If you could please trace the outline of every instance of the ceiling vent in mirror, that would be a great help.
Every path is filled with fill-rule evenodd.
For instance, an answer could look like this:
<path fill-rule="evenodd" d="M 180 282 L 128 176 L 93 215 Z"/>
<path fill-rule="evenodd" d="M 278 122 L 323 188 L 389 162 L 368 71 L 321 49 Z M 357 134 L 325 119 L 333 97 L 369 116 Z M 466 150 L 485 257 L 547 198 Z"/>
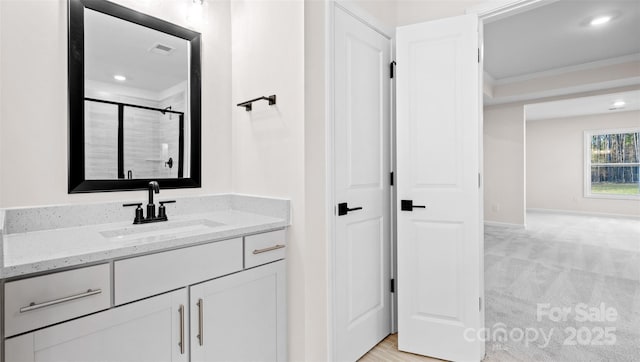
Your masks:
<path fill-rule="evenodd" d="M 169 55 L 175 49 L 172 47 L 164 44 L 158 43 L 156 43 L 148 50 L 153 53 L 165 55 Z"/>

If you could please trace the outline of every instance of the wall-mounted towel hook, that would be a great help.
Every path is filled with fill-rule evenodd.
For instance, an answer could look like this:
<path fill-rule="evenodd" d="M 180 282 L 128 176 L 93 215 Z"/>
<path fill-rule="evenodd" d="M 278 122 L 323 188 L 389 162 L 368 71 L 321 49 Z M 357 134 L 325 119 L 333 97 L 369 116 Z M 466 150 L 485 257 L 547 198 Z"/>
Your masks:
<path fill-rule="evenodd" d="M 276 95 L 272 95 L 267 97 L 264 96 L 257 98 L 244 102 L 237 104 L 238 107 L 245 107 L 246 112 L 247 111 L 251 111 L 252 109 L 252 103 L 261 100 L 267 100 L 269 105 L 275 105 L 276 103 Z"/>

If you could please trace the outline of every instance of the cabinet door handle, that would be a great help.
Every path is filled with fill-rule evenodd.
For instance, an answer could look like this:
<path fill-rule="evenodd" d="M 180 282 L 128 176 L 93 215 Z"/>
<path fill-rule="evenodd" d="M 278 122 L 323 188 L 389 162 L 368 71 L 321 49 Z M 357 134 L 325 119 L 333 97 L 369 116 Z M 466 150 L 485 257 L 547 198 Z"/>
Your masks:
<path fill-rule="evenodd" d="M 184 305 L 181 304 L 178 311 L 180 316 L 180 323 L 179 321 L 180 327 L 180 339 L 179 343 L 180 349 L 180 354 L 184 354 L 185 345 L 184 342 Z"/>
<path fill-rule="evenodd" d="M 256 249 L 252 252 L 254 255 L 275 250 L 280 249 L 285 247 L 285 245 L 277 244 L 277 245 L 270 247 L 262 249 Z"/>
<path fill-rule="evenodd" d="M 198 333 L 197 337 L 199 341 L 199 345 L 202 346 L 203 344 L 203 310 L 204 306 L 203 305 L 203 300 L 204 299 L 200 298 L 197 303 L 198 309 L 198 314 L 199 322 Z"/>
<path fill-rule="evenodd" d="M 41 303 L 37 303 L 33 302 L 27 306 L 20 308 L 19 312 L 22 313 L 42 308 L 62 303 L 82 298 L 102 293 L 102 289 L 88 289 L 87 291 L 82 293 L 69 296 L 53 300 Z"/>

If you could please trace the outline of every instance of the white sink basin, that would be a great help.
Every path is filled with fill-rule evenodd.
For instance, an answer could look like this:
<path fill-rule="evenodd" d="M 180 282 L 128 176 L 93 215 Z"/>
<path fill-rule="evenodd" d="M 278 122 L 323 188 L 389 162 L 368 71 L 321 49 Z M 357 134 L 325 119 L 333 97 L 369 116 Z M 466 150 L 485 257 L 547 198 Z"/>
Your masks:
<path fill-rule="evenodd" d="M 171 236 L 179 234 L 184 235 L 195 233 L 205 232 L 224 225 L 225 224 L 204 219 L 199 220 L 171 221 L 129 226 L 124 228 L 103 231 L 99 233 L 104 237 L 119 241 L 143 239 L 143 238 L 154 237 Z"/>

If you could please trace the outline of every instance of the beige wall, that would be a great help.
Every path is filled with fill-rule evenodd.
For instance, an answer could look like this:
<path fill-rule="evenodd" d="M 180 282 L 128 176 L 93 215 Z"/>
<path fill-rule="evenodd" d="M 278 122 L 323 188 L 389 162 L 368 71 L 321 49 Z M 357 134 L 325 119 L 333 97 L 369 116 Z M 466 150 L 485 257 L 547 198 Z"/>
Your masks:
<path fill-rule="evenodd" d="M 142 199 L 145 194 L 138 192 L 99 193 L 68 195 L 67 187 L 67 0 L 41 0 L 37 1 L 1 0 L 0 5 L 0 33 L 2 37 L 0 44 L 0 127 L 0 163 L 2 167 L 0 175 L 0 206 L 6 207 Z M 210 1 L 208 5 L 208 22 L 201 30 L 203 35 L 202 62 L 202 189 L 162 190 L 166 197 L 231 191 L 231 76 L 229 3 L 225 1 Z M 183 15 L 187 0 L 143 2 L 132 0 L 118 0 L 122 4 L 181 25 L 186 25 Z"/>
<path fill-rule="evenodd" d="M 2 146 L 3 142 L 2 121 L 2 87 L 3 82 L 2 79 L 2 48 L 1 44 L 4 42 L 3 39 L 2 12 L 2 7 L 0 4 L 0 207 L 4 206 L 3 205 L 3 179 L 2 175 L 3 165 L 3 150 Z"/>
<path fill-rule="evenodd" d="M 493 222 L 524 225 L 525 221 L 525 151 L 524 143 L 525 137 L 524 112 L 522 104 L 488 107 L 484 111 L 484 200 L 484 217 L 486 222 Z"/>
<path fill-rule="evenodd" d="M 525 137 L 527 132 L 524 120 L 526 102 L 515 102 L 502 105 L 488 106 L 484 108 L 484 128 L 483 132 L 484 144 L 484 217 L 487 222 L 523 225 L 526 223 L 525 209 L 530 207 L 526 193 L 527 183 L 525 178 L 526 172 L 525 168 L 526 162 L 520 162 L 527 155 Z M 532 100 L 526 103 L 536 103 L 596 95 L 636 90 L 638 86 L 633 86 L 604 90 L 580 93 L 558 97 L 551 97 Z"/>
<path fill-rule="evenodd" d="M 527 208 L 563 210 L 578 212 L 614 214 L 640 216 L 640 200 L 630 200 L 584 198 L 584 131 L 602 129 L 640 127 L 640 111 L 628 111 L 598 115 L 534 121 L 529 121 L 526 126 L 527 180 Z"/>
<path fill-rule="evenodd" d="M 396 0 L 397 5 L 396 22 L 397 26 L 402 26 L 441 18 L 461 15 L 465 14 L 466 10 L 487 1 L 484 0 Z"/>
<path fill-rule="evenodd" d="M 395 0 L 338 0 L 338 2 L 343 4 L 347 3 L 347 7 L 350 3 L 352 4 L 361 10 L 365 12 L 372 18 L 378 21 L 380 24 L 389 28 L 393 28 L 396 26 L 397 18 L 397 4 Z"/>
<path fill-rule="evenodd" d="M 486 0 L 338 0 L 338 2 L 345 3 L 353 3 L 384 25 L 391 28 L 447 17 L 461 15 L 465 14 L 466 10 L 486 2 Z M 318 0 L 305 0 L 308 2 L 313 2 Z"/>
<path fill-rule="evenodd" d="M 312 0 L 305 2 L 305 42 L 304 46 L 305 64 L 305 176 L 305 248 L 306 252 L 305 265 L 306 272 L 305 295 L 306 300 L 305 323 L 305 333 L 307 341 L 305 361 L 326 361 L 331 360 L 328 348 L 329 316 L 327 283 L 330 263 L 327 251 L 327 231 L 326 176 L 326 148 L 325 127 L 326 123 L 325 62 L 325 11 L 327 6 L 322 2 Z"/>
<path fill-rule="evenodd" d="M 246 112 L 244 108 L 232 107 L 232 186 L 233 192 L 290 198 L 292 207 L 292 226 L 288 231 L 287 261 L 288 315 L 288 337 L 289 359 L 296 361 L 309 360 L 306 354 L 307 344 L 311 342 L 306 336 L 306 294 L 308 273 L 306 263 L 308 254 L 305 230 L 305 184 L 304 43 L 304 3 L 300 1 L 252 1 L 234 0 L 231 4 L 232 34 L 232 98 L 233 104 L 261 96 L 277 94 L 277 105 L 269 106 L 263 101 L 254 104 L 253 112 Z M 310 287 L 321 288 L 319 284 L 309 284 Z"/>

